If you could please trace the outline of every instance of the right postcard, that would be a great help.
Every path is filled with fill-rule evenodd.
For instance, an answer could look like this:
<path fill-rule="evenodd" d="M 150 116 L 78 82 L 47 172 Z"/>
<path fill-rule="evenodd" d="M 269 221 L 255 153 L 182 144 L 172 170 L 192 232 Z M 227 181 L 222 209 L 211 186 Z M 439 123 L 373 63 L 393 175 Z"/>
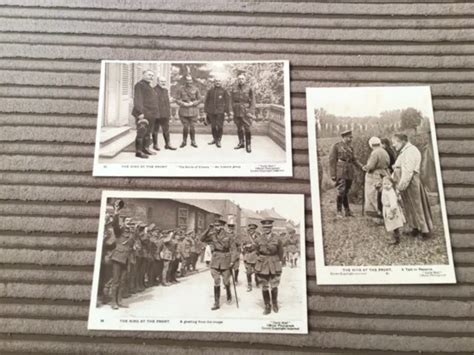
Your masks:
<path fill-rule="evenodd" d="M 434 121 L 430 90 L 428 86 L 416 87 L 363 87 L 341 88 L 306 88 L 312 203 L 317 283 L 330 285 L 343 284 L 421 284 L 456 283 Z"/>

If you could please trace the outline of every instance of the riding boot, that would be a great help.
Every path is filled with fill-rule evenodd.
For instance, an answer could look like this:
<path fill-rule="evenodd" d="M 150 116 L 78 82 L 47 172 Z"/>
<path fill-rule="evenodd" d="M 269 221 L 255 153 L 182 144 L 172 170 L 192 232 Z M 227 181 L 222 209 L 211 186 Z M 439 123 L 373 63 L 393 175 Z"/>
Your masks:
<path fill-rule="evenodd" d="M 238 145 L 233 149 L 241 149 L 245 147 L 244 144 L 244 134 L 242 130 L 240 129 L 239 128 L 237 132 L 239 141 Z"/>
<path fill-rule="evenodd" d="M 251 153 L 251 133 L 250 131 L 246 131 L 245 134 L 245 145 L 247 153 Z"/>
<path fill-rule="evenodd" d="M 117 303 L 118 307 L 123 308 L 128 308 L 128 306 L 122 303 L 123 296 L 124 292 L 123 286 L 119 286 L 117 294 Z"/>
<path fill-rule="evenodd" d="M 148 159 L 148 155 L 147 155 L 142 152 L 143 140 L 144 139 L 138 138 L 137 137 L 135 141 L 136 157 L 147 159 Z"/>
<path fill-rule="evenodd" d="M 259 288 L 260 284 L 259 286 L 259 281 L 257 276 L 258 275 L 254 274 L 255 283 L 257 288 Z"/>
<path fill-rule="evenodd" d="M 183 140 L 180 146 L 180 148 L 182 148 L 186 146 L 187 145 L 188 129 L 189 128 L 185 127 L 183 129 Z"/>
<path fill-rule="evenodd" d="M 337 196 L 337 216 L 338 218 L 343 217 L 342 213 L 342 209 L 343 197 L 338 195 Z"/>
<path fill-rule="evenodd" d="M 271 309 L 270 292 L 267 290 L 262 290 L 262 292 L 265 308 L 263 314 L 263 315 L 267 315 L 271 313 Z"/>
<path fill-rule="evenodd" d="M 216 144 L 217 140 L 217 136 L 216 127 L 211 127 L 211 129 L 213 140 L 207 144 L 211 145 Z"/>
<path fill-rule="evenodd" d="M 211 310 L 216 310 L 220 308 L 220 286 L 214 286 L 214 304 Z"/>
<path fill-rule="evenodd" d="M 195 140 L 195 129 L 194 127 L 190 127 L 190 131 L 191 145 L 192 147 L 196 148 L 198 147 Z"/>
<path fill-rule="evenodd" d="M 156 153 L 149 150 L 150 143 L 150 136 L 148 135 L 144 137 L 143 140 L 142 152 L 148 155 L 156 155 Z"/>
<path fill-rule="evenodd" d="M 251 277 L 252 275 L 251 274 L 247 274 L 247 281 L 248 285 L 247 288 L 247 292 L 253 291 L 252 290 L 252 277 Z"/>
<path fill-rule="evenodd" d="M 231 303 L 232 299 L 232 297 L 230 285 L 225 285 L 226 290 L 227 302 L 229 304 Z"/>
<path fill-rule="evenodd" d="M 276 313 L 278 313 L 279 309 L 278 302 L 278 288 L 276 287 L 271 289 L 271 294 L 273 310 Z"/>
<path fill-rule="evenodd" d="M 164 134 L 165 145 L 165 149 L 170 150 L 176 150 L 176 148 L 171 146 L 170 143 L 170 136 L 169 132 Z"/>
<path fill-rule="evenodd" d="M 234 270 L 234 278 L 236 285 L 238 282 L 238 280 L 239 270 L 237 269 L 238 270 Z"/>
<path fill-rule="evenodd" d="M 158 146 L 158 135 L 157 133 L 153 133 L 152 135 L 153 147 L 154 150 L 158 151 L 160 150 Z"/>
<path fill-rule="evenodd" d="M 115 310 L 117 310 L 119 307 L 117 301 L 118 286 L 112 284 L 110 293 L 111 295 L 111 308 Z"/>

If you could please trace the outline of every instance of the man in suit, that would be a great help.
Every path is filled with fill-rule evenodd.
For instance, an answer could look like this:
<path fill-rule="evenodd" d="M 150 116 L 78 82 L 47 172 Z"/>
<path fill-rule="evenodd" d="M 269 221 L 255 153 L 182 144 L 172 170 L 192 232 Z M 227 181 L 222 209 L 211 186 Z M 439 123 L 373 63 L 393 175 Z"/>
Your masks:
<path fill-rule="evenodd" d="M 149 146 L 151 142 L 151 133 L 154 129 L 154 125 L 159 115 L 158 98 L 157 92 L 152 86 L 154 76 L 154 72 L 150 70 L 144 70 L 142 80 L 135 84 L 132 114 L 135 117 L 137 125 L 137 136 L 135 141 L 136 149 L 136 157 L 143 158 L 148 158 L 148 155 L 154 155 L 157 154 L 149 150 Z"/>
<path fill-rule="evenodd" d="M 273 306 L 273 310 L 276 314 L 279 310 L 278 299 L 278 291 L 282 270 L 283 249 L 281 239 L 272 231 L 273 227 L 273 220 L 269 219 L 261 220 L 261 222 L 263 233 L 257 237 L 255 242 L 256 246 L 256 251 L 258 255 L 257 261 L 255 267 L 255 271 L 262 286 L 262 294 L 265 306 L 264 315 L 270 314 Z"/>
<path fill-rule="evenodd" d="M 183 141 L 179 148 L 184 148 L 187 144 L 188 132 L 191 139 L 191 147 L 197 148 L 195 137 L 195 123 L 199 115 L 199 110 L 198 106 L 201 101 L 201 95 L 198 88 L 193 83 L 193 79 L 190 74 L 185 77 L 186 83 L 178 90 L 176 97 L 176 102 L 179 106 L 178 114 L 183 125 Z"/>
<path fill-rule="evenodd" d="M 232 300 L 230 285 L 231 268 L 233 267 L 235 254 L 232 253 L 233 243 L 233 237 L 225 229 L 226 221 L 222 219 L 218 219 L 215 224 L 211 224 L 201 236 L 201 241 L 211 245 L 212 255 L 210 266 L 211 270 L 211 275 L 214 281 L 214 304 L 211 310 L 216 310 L 220 308 L 220 291 L 221 277 L 226 289 L 227 301 L 229 304 Z"/>
<path fill-rule="evenodd" d="M 163 79 L 159 79 L 158 84 L 154 87 L 157 93 L 158 101 L 158 116 L 155 122 L 154 127 L 152 134 L 153 144 L 153 149 L 159 151 L 158 142 L 158 135 L 160 127 L 162 128 L 162 132 L 165 143 L 165 149 L 170 150 L 176 150 L 176 148 L 172 147 L 170 143 L 169 122 L 171 113 L 168 88 L 167 90 L 166 85 L 166 81 Z"/>
<path fill-rule="evenodd" d="M 204 103 L 204 109 L 207 121 L 211 124 L 211 130 L 213 138 L 209 145 L 215 144 L 218 148 L 221 148 L 221 144 L 225 114 L 230 115 L 230 94 L 222 86 L 222 82 L 220 78 L 216 77 L 214 81 L 214 86 L 207 92 Z"/>
<path fill-rule="evenodd" d="M 232 89 L 231 94 L 231 98 L 234 123 L 236 124 L 239 143 L 234 149 L 240 149 L 245 147 L 247 152 L 251 154 L 251 125 L 254 118 L 255 120 L 255 94 L 253 89 L 245 83 L 246 79 L 244 74 L 240 74 L 237 79 L 237 84 Z"/>

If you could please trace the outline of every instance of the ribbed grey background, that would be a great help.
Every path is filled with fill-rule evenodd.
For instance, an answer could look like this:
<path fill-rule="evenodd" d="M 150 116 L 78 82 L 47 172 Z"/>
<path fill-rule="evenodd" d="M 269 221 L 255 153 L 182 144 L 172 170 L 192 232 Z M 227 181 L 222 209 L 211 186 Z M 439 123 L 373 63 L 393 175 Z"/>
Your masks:
<path fill-rule="evenodd" d="M 394 353 L 437 352 L 470 353 L 474 352 L 474 212 L 474 100 L 474 4 L 457 1 L 440 3 L 396 1 L 331 3 L 327 2 L 243 2 L 122 0 L 108 1 L 0 0 L 0 264 L 0 352 L 73 353 L 154 353 L 289 352 Z M 307 204 L 308 295 L 310 334 L 306 336 L 210 333 L 91 332 L 86 329 L 98 219 L 100 192 L 104 189 L 305 193 Z M 458 285 L 434 286 L 317 286 L 315 281 L 304 90 L 308 86 L 408 85 L 429 84 L 432 88 L 433 98 Z M 100 59 L 205 60 L 289 59 L 291 63 L 291 82 L 294 179 L 219 178 L 95 178 L 91 176 L 93 158 L 100 63 Z"/>

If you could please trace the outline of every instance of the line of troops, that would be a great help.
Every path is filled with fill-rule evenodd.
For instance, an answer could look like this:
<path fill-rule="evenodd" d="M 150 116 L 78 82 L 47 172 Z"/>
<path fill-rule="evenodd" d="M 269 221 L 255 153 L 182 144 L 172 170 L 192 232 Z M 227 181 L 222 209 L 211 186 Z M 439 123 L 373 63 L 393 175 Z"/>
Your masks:
<path fill-rule="evenodd" d="M 112 308 L 127 307 L 121 300 L 144 290 L 148 287 L 161 285 L 166 286 L 179 282 L 176 275 L 185 276 L 188 271 L 197 271 L 196 266 L 199 256 L 208 244 L 211 249 L 210 273 L 214 281 L 214 304 L 211 309 L 216 310 L 220 308 L 221 280 L 225 287 L 227 303 L 232 303 L 231 278 L 238 284 L 240 258 L 242 254 L 247 278 L 247 292 L 252 291 L 252 278 L 257 288 L 261 285 L 265 308 L 264 313 L 278 312 L 278 290 L 282 269 L 287 259 L 292 267 L 296 267 L 299 254 L 299 238 L 294 229 L 289 229 L 288 234 L 277 234 L 273 232 L 273 219 L 261 220 L 262 233 L 257 231 L 258 225 L 253 223 L 249 224 L 242 236 L 236 235 L 235 224 L 228 224 L 224 219 L 218 219 L 205 230 L 198 239 L 193 232 L 185 233 L 184 229 L 161 230 L 152 224 L 148 225 L 127 216 L 119 216 L 124 204 L 122 200 L 117 200 L 108 214 L 104 231 L 103 248 L 98 289 L 100 304 L 110 303 Z"/>
<path fill-rule="evenodd" d="M 128 216 L 121 216 L 119 211 L 123 208 L 123 201 L 117 200 L 112 209 L 107 214 L 104 232 L 102 255 L 99 282 L 99 305 L 109 303 L 113 309 L 128 308 L 121 300 L 143 291 L 149 287 L 161 285 L 166 287 L 179 282 L 177 276 L 184 276 L 189 272 L 197 271 L 197 262 L 205 247 L 196 237 L 193 231 L 186 233 L 183 228 L 161 230 L 153 224 L 147 224 Z"/>
<path fill-rule="evenodd" d="M 226 116 L 234 121 L 237 128 L 238 144 L 234 149 L 240 149 L 245 148 L 247 152 L 251 153 L 251 128 L 252 122 L 255 118 L 255 96 L 254 91 L 246 82 L 245 75 L 240 74 L 237 79 L 237 83 L 229 92 L 223 88 L 221 79 L 216 76 L 213 87 L 206 94 L 204 98 L 204 111 L 206 115 L 205 125 L 211 124 L 212 141 L 208 143 L 221 149 L 224 121 Z M 144 70 L 142 79 L 134 86 L 134 98 L 132 114 L 136 118 L 137 132 L 135 143 L 136 157 L 147 158 L 151 155 L 155 155 L 160 149 L 158 145 L 158 134 L 161 126 L 166 150 L 177 150 L 170 143 L 169 122 L 171 115 L 170 100 L 165 80 L 159 80 L 157 85 L 153 87 L 154 72 L 150 70 Z M 198 87 L 193 84 L 193 78 L 189 74 L 185 78 L 185 84 L 178 89 L 175 100 L 179 107 L 178 114 L 183 127 L 181 148 L 186 147 L 189 135 L 191 147 L 198 148 L 195 137 L 195 125 L 199 117 L 199 106 L 203 99 Z M 149 149 L 151 144 L 153 150 Z"/>

